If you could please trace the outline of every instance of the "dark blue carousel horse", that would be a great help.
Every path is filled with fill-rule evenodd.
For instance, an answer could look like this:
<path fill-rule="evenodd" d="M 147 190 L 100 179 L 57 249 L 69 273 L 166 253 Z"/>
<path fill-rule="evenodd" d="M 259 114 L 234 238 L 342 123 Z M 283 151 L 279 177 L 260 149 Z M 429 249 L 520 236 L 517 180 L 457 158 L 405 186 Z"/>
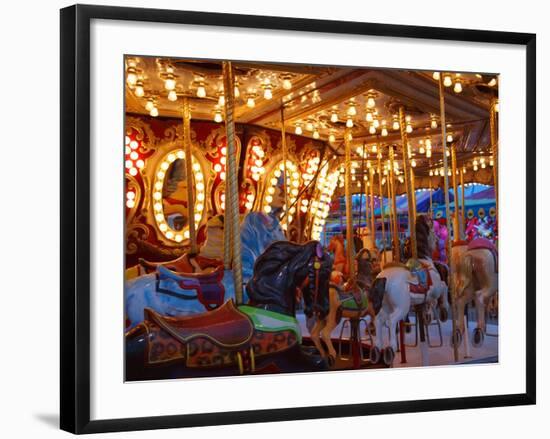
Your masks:
<path fill-rule="evenodd" d="M 319 356 L 304 350 L 301 345 L 301 330 L 295 315 L 299 295 L 303 298 L 305 315 L 325 318 L 329 309 L 329 280 L 332 269 L 332 259 L 315 240 L 302 245 L 280 240 L 271 244 L 257 259 L 254 265 L 253 276 L 245 287 L 249 302 L 244 305 L 235 305 L 232 299 L 214 310 L 196 315 L 176 316 L 163 315 L 150 308 L 145 309 L 143 321 L 126 333 L 126 379 L 130 381 L 189 377 L 310 371 L 326 369 L 326 363 Z"/>

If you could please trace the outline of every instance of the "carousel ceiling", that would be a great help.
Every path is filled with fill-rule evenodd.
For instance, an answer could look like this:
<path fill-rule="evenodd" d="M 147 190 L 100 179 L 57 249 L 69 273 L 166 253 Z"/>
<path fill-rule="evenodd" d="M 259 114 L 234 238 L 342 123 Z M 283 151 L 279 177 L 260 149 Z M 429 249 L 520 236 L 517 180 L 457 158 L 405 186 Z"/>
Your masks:
<path fill-rule="evenodd" d="M 376 158 L 385 144 L 401 145 L 399 108 L 403 107 L 411 158 L 420 176 L 437 175 L 442 165 L 443 152 L 439 110 L 439 73 L 434 72 L 387 69 L 321 67 L 306 65 L 235 62 L 235 121 L 280 130 L 282 122 L 281 108 L 284 107 L 284 124 L 287 132 L 326 141 L 335 156 L 344 154 L 344 135 L 350 135 L 355 160 L 368 161 Z M 186 96 L 191 98 L 192 119 L 223 121 L 224 96 L 221 62 L 147 57 L 126 57 L 126 105 L 128 113 L 177 118 L 182 114 L 181 97 Z M 491 106 L 498 97 L 498 77 L 494 75 L 448 72 L 441 73 L 444 85 L 447 141 L 455 144 L 458 165 L 474 169 L 492 164 L 490 141 L 489 115 Z"/>

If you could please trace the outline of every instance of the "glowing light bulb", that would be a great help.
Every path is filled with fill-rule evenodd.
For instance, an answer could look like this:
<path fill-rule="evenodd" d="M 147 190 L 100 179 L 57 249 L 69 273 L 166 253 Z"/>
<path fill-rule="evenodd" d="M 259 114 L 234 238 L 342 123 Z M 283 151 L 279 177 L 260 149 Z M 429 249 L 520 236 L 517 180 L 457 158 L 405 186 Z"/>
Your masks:
<path fill-rule="evenodd" d="M 426 153 L 425 152 L 425 149 L 422 145 L 419 149 L 419 153 L 422 154 Z"/>
<path fill-rule="evenodd" d="M 240 91 L 238 86 L 236 85 L 235 84 L 234 91 L 234 96 L 235 98 L 239 98 L 240 96 Z"/>
<path fill-rule="evenodd" d="M 292 84 L 289 78 L 285 78 L 282 83 L 282 85 L 283 89 L 288 90 L 290 90 L 292 88 Z"/>
<path fill-rule="evenodd" d="M 296 135 L 302 135 L 303 131 L 301 125 L 297 124 L 299 125 L 296 125 L 295 132 Z"/>
<path fill-rule="evenodd" d="M 331 114 L 331 122 L 335 123 L 338 122 L 338 115 L 336 111 L 333 111 Z"/>
<path fill-rule="evenodd" d="M 388 132 L 386 128 L 387 127 L 383 127 L 381 131 L 381 135 L 385 137 L 386 136 L 388 136 Z"/>
<path fill-rule="evenodd" d="M 143 97 L 145 93 L 142 81 L 137 81 L 136 86 L 134 90 L 135 95 L 138 97 Z"/>
<path fill-rule="evenodd" d="M 358 113 L 357 112 L 355 105 L 351 104 L 350 103 L 349 109 L 348 107 L 347 114 L 350 116 L 354 116 Z"/>
<path fill-rule="evenodd" d="M 272 99 L 273 95 L 272 96 L 272 91 L 271 87 L 266 87 L 264 90 L 264 95 L 263 95 L 265 99 Z"/>
<path fill-rule="evenodd" d="M 371 95 L 369 95 L 367 99 L 367 107 L 370 108 L 374 108 L 375 106 L 375 100 L 373 96 Z"/>
<path fill-rule="evenodd" d="M 255 101 L 253 97 L 248 97 L 247 100 L 247 107 L 251 108 L 255 107 Z"/>
<path fill-rule="evenodd" d="M 395 130 L 398 130 L 400 127 L 399 123 L 396 119 L 395 121 L 394 119 L 392 127 L 394 131 Z"/>
<path fill-rule="evenodd" d="M 452 84 L 452 79 L 450 75 L 446 75 L 444 76 L 443 85 L 446 87 L 450 87 Z"/>
<path fill-rule="evenodd" d="M 218 106 L 223 107 L 225 104 L 225 99 L 224 94 L 220 94 L 218 98 Z"/>
<path fill-rule="evenodd" d="M 440 73 L 436 71 L 434 71 L 432 76 L 434 80 L 439 80 L 440 76 Z"/>
<path fill-rule="evenodd" d="M 446 141 L 450 143 L 453 142 L 453 138 L 452 134 L 448 134 L 447 137 Z"/>
<path fill-rule="evenodd" d="M 372 123 L 369 128 L 369 133 L 371 134 L 375 134 L 376 132 L 376 128 Z"/>
<path fill-rule="evenodd" d="M 173 102 L 177 100 L 177 94 L 175 90 L 170 90 L 168 94 L 168 100 L 172 101 Z"/>
<path fill-rule="evenodd" d="M 145 108 L 147 111 L 151 111 L 154 107 L 154 103 L 152 99 L 148 99 L 147 103 L 145 104 Z"/>
<path fill-rule="evenodd" d="M 159 114 L 159 112 L 157 107 L 153 107 L 150 111 L 150 116 L 155 117 L 157 117 Z"/>
<path fill-rule="evenodd" d="M 318 131 L 316 129 L 313 133 L 314 140 L 315 139 L 319 139 L 320 135 Z"/>
<path fill-rule="evenodd" d="M 205 98 L 206 96 L 206 90 L 203 84 L 200 84 L 197 88 L 197 89 L 196 93 L 197 97 L 201 98 Z"/>
<path fill-rule="evenodd" d="M 329 136 L 329 142 L 334 143 L 336 140 L 335 136 L 332 132 Z"/>
<path fill-rule="evenodd" d="M 222 116 L 221 111 L 216 111 L 215 113 L 214 120 L 215 122 L 220 123 L 221 123 L 223 119 Z"/>
<path fill-rule="evenodd" d="M 438 126 L 437 122 L 435 118 L 432 118 L 431 121 L 431 127 L 432 129 L 436 129 Z"/>
<path fill-rule="evenodd" d="M 176 86 L 176 82 L 174 78 L 172 76 L 168 76 L 164 83 L 164 85 L 166 90 L 174 90 Z"/>
<path fill-rule="evenodd" d="M 492 87 L 496 85 L 497 83 L 497 82 L 496 78 L 493 78 L 489 81 L 488 85 Z"/>
<path fill-rule="evenodd" d="M 127 83 L 132 86 L 135 85 L 138 79 L 138 77 L 136 71 L 134 67 L 128 67 L 127 72 Z"/>
<path fill-rule="evenodd" d="M 412 133 L 413 130 L 412 125 L 408 124 L 406 126 L 406 132 L 408 133 Z"/>
<path fill-rule="evenodd" d="M 462 85 L 459 79 L 455 83 L 454 88 L 454 92 L 457 93 L 457 94 L 462 92 Z"/>
<path fill-rule="evenodd" d="M 346 122 L 346 127 L 351 128 L 352 128 L 354 124 L 353 125 L 353 120 L 350 118 L 348 118 Z"/>

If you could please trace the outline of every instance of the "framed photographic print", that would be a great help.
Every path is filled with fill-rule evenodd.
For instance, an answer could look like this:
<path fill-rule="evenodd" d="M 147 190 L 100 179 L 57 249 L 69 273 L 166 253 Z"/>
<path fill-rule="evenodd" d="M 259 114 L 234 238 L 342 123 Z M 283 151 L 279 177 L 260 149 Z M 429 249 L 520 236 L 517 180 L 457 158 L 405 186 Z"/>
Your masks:
<path fill-rule="evenodd" d="M 61 10 L 61 428 L 74 433 L 84 433 L 531 404 L 535 401 L 535 35 L 516 33 L 161 10 L 77 5 Z"/>

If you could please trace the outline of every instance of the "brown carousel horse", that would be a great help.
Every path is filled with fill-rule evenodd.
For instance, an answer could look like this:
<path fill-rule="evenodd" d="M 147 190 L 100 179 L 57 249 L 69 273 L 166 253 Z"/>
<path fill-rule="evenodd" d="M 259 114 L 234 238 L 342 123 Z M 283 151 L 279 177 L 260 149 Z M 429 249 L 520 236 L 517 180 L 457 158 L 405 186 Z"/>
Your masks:
<path fill-rule="evenodd" d="M 333 269 L 347 276 L 349 273 L 349 267 L 347 266 L 346 249 L 344 238 L 343 234 L 337 234 L 332 237 L 327 247 L 328 251 L 334 254 L 334 258 Z"/>
<path fill-rule="evenodd" d="M 337 355 L 331 339 L 331 334 L 343 317 L 350 320 L 352 331 L 357 330 L 360 319 L 369 314 L 374 321 L 374 308 L 368 299 L 368 295 L 374 278 L 372 255 L 368 249 L 361 249 L 355 258 L 357 265 L 357 274 L 355 279 L 344 284 L 341 276 L 336 270 L 332 273 L 329 291 L 329 311 L 325 319 L 317 319 L 310 332 L 311 338 L 314 344 L 323 357 L 327 359 L 330 366 L 334 365 Z M 323 348 L 321 338 L 328 349 Z"/>
<path fill-rule="evenodd" d="M 451 276 L 456 300 L 455 304 L 455 316 L 462 316 L 467 303 L 474 301 L 477 315 L 477 327 L 473 330 L 472 344 L 480 347 L 483 343 L 486 331 L 485 311 L 490 301 L 498 293 L 498 251 L 492 242 L 483 238 L 476 238 L 469 243 L 461 241 L 453 244 L 451 256 L 455 269 Z M 460 345 L 464 331 L 464 319 L 459 317 L 457 331 L 452 341 Z"/>

